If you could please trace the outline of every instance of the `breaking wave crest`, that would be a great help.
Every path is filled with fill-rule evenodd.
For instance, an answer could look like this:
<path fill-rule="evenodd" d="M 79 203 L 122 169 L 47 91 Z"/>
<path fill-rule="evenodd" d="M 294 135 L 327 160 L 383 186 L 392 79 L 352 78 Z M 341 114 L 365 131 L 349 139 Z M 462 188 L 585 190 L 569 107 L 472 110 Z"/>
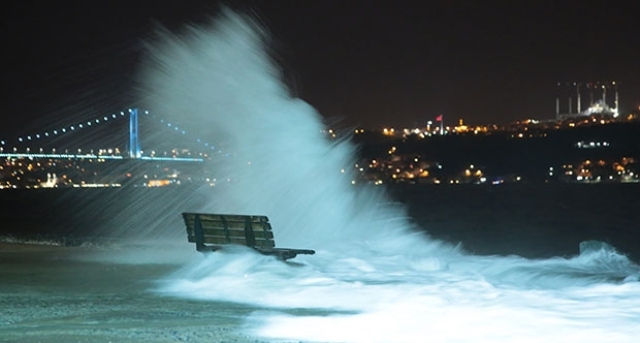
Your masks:
<path fill-rule="evenodd" d="M 326 138 L 322 117 L 307 103 L 292 96 L 281 82 L 281 72 L 268 56 L 268 34 L 249 18 L 225 10 L 211 25 L 191 26 L 181 34 L 162 32 L 150 46 L 148 61 L 140 89 L 142 98 L 194 131 L 217 142 L 214 172 L 223 185 L 207 190 L 207 202 L 193 212 L 265 214 L 271 219 L 278 246 L 316 249 L 316 256 L 299 256 L 292 262 L 284 263 L 245 248 L 193 258 L 177 272 L 164 278 L 156 291 L 161 294 L 187 298 L 247 303 L 265 307 L 246 320 L 247 330 L 263 338 L 326 342 L 409 342 L 440 341 L 473 342 L 630 342 L 640 334 L 640 289 L 638 266 L 606 244 L 586 242 L 579 256 L 535 260 L 512 256 L 475 256 L 456 246 L 433 239 L 415 227 L 402 207 L 390 200 L 383 189 L 352 185 L 351 165 L 356 147 L 348 140 L 337 141 Z"/>

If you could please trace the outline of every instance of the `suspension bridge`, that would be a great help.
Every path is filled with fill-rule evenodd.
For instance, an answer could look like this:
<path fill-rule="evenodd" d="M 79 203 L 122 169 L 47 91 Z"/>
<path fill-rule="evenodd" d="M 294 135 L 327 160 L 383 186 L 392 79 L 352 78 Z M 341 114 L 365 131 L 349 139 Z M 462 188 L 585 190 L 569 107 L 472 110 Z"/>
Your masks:
<path fill-rule="evenodd" d="M 155 119 L 167 129 L 183 136 L 182 141 L 191 140 L 205 152 L 196 157 L 166 156 L 157 156 L 154 152 L 145 154 L 141 148 L 140 137 L 140 116 L 153 117 L 148 111 L 141 111 L 136 108 L 132 108 L 121 112 L 89 119 L 70 125 L 54 128 L 46 131 L 19 136 L 13 141 L 0 139 L 0 158 L 55 159 L 88 159 L 121 160 L 128 159 L 139 160 L 190 162 L 204 162 L 206 157 L 210 157 L 215 154 L 221 154 L 222 150 L 216 150 L 215 146 L 201 139 L 189 134 L 185 130 L 174 124 L 158 118 Z M 33 144 L 45 144 L 45 140 L 71 135 L 75 132 L 89 130 L 97 127 L 106 122 L 127 119 L 129 120 L 128 129 L 128 149 L 121 151 L 117 149 L 101 149 L 97 152 L 83 153 L 81 148 L 77 149 L 78 153 L 69 153 L 67 148 L 64 153 L 58 153 L 55 148 L 49 153 L 45 153 L 45 148 L 40 148 L 35 151 L 28 147 L 23 147 Z"/>

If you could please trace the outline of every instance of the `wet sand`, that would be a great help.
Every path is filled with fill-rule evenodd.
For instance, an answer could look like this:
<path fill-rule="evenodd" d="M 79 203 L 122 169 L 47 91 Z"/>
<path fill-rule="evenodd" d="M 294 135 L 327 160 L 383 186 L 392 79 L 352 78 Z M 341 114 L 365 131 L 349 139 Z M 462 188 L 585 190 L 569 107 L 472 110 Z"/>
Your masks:
<path fill-rule="evenodd" d="M 161 277 L 175 269 L 177 265 L 159 264 L 132 265 L 85 261 L 77 258 L 86 253 L 88 248 L 4 243 L 0 243 L 0 342 L 49 342 L 53 343 L 92 342 L 261 342 L 243 332 L 243 318 L 257 309 L 238 304 L 217 302 L 199 302 L 162 296 L 153 292 L 154 283 Z"/>

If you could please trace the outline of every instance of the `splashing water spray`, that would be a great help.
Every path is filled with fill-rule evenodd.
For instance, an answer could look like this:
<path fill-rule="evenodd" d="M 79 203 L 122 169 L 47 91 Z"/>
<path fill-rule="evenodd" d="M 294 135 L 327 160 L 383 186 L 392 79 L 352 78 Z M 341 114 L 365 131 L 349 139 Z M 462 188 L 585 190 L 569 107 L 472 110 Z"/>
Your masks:
<path fill-rule="evenodd" d="M 476 256 L 432 238 L 414 227 L 402 207 L 392 203 L 381 188 L 352 185 L 351 167 L 355 149 L 350 140 L 332 141 L 325 136 L 322 117 L 307 103 L 292 96 L 281 81 L 281 72 L 268 56 L 268 34 L 252 19 L 226 9 L 208 26 L 191 26 L 178 35 L 164 31 L 149 46 L 149 60 L 144 69 L 140 93 L 149 108 L 155 108 L 224 147 L 214 158 L 213 172 L 221 185 L 201 190 L 207 201 L 192 211 L 267 215 L 271 220 L 278 245 L 316 249 L 317 255 L 296 257 L 296 263 L 286 263 L 258 254 L 213 254 L 187 262 L 178 272 L 168 276 L 157 290 L 160 294 L 210 301 L 226 301 L 252 304 L 265 309 L 246 319 L 248 333 L 266 339 L 317 342 L 630 342 L 640 336 L 640 284 L 637 280 L 638 266 L 611 249 L 587 249 L 578 257 L 530 260 L 514 256 Z M 302 310 L 290 315 L 290 309 Z"/>

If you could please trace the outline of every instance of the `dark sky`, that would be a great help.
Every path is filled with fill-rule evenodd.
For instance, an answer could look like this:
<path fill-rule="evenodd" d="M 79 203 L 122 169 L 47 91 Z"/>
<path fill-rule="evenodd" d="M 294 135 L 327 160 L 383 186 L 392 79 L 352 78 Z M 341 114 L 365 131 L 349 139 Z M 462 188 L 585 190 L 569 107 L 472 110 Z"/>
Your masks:
<path fill-rule="evenodd" d="M 253 11 L 273 34 L 272 48 L 284 70 L 286 83 L 300 96 L 327 117 L 340 119 L 344 124 L 376 129 L 385 125 L 397 127 L 422 125 L 442 112 L 449 123 L 462 117 L 469 124 L 500 124 L 526 118 L 552 118 L 555 113 L 556 82 L 618 81 L 621 109 L 626 112 L 640 105 L 640 8 L 623 1 L 315 1 L 225 1 L 230 7 Z M 133 1 L 14 1 L 4 6 L 2 27 L 5 86 L 0 137 L 28 132 L 60 118 L 80 117 L 87 113 L 110 113 L 133 105 L 131 85 L 142 50 L 140 42 L 151 35 L 157 23 L 174 30 L 185 24 L 202 23 L 218 10 L 219 1 Z"/>

